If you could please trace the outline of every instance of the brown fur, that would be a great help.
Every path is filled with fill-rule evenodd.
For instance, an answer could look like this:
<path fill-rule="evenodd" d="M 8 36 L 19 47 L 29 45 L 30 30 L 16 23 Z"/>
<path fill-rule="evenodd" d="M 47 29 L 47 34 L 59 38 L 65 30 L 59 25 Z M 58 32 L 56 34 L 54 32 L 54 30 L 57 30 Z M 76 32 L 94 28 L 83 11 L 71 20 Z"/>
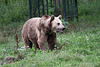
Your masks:
<path fill-rule="evenodd" d="M 38 48 L 42 50 L 46 50 L 46 42 L 48 42 L 48 47 L 50 50 L 54 49 L 54 47 L 56 43 L 56 33 L 54 33 L 51 29 L 53 19 L 54 21 L 54 16 L 51 16 L 51 17 L 47 15 L 46 15 L 41 18 L 33 18 L 28 20 L 24 25 L 22 31 L 22 36 L 24 43 L 26 47 L 27 49 L 27 47 L 32 48 L 32 44 L 34 44 L 35 48 L 35 50 Z M 51 18 L 51 19 L 49 22 L 48 19 L 49 19 Z"/>

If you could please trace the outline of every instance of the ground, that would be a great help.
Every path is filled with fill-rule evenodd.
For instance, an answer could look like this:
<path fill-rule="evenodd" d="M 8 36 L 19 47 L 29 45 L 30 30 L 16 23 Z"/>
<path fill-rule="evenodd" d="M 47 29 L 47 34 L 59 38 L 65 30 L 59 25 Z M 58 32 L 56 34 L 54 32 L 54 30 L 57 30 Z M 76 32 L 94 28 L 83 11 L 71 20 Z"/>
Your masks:
<path fill-rule="evenodd" d="M 14 62 L 11 64 L 3 65 L 4 67 L 7 66 L 19 66 L 17 67 L 23 66 L 27 67 L 28 66 L 33 67 L 31 66 L 40 67 L 42 66 L 45 67 L 49 66 L 50 67 L 54 66 L 55 67 L 55 66 L 60 67 L 67 67 L 65 66 L 72 67 L 79 67 L 81 66 L 86 67 L 84 66 L 91 67 L 99 67 L 100 63 L 100 28 L 99 24 L 100 26 L 100 21 L 96 21 L 95 23 L 90 23 L 86 24 L 82 22 L 80 22 L 82 19 L 81 17 L 79 21 L 79 22 L 74 22 L 73 25 L 74 25 L 73 27 L 69 27 L 69 31 L 68 29 L 67 33 L 58 33 L 57 40 L 58 44 L 56 45 L 62 45 L 64 42 L 65 44 L 61 50 L 56 50 L 56 49 L 52 51 L 46 52 L 42 52 L 41 50 L 37 50 L 36 54 L 33 52 L 35 51 L 34 48 L 24 51 L 20 51 L 20 55 L 24 55 L 24 59 Z M 15 54 L 13 53 L 17 50 L 13 48 L 16 46 L 16 41 L 10 37 L 9 37 L 8 41 L 10 42 L 4 43 L 2 44 L 0 48 L 0 60 L 1 58 L 0 62 L 2 62 L 3 59 L 7 56 L 12 56 L 17 57 L 19 53 Z M 24 43 L 21 41 L 20 40 L 19 47 L 22 47 Z M 82 27 L 79 27 L 80 26 Z M 76 28 L 73 28 L 74 27 Z"/>

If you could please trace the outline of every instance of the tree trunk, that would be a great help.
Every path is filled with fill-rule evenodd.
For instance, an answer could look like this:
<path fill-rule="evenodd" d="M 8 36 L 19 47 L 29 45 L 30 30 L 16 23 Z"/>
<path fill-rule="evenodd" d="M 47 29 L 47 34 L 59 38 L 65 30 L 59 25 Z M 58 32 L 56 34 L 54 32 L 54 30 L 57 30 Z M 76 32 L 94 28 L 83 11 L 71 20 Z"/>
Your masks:
<path fill-rule="evenodd" d="M 55 10 L 56 15 L 60 15 L 60 13 L 63 17 L 64 13 L 63 4 L 63 0 L 60 0 L 60 2 L 59 4 L 59 0 L 55 0 L 57 1 L 53 0 L 54 4 L 54 5 L 56 8 L 56 12 Z M 56 2 L 56 3 L 55 3 L 55 2 Z M 56 4 L 56 6 L 55 5 Z"/>

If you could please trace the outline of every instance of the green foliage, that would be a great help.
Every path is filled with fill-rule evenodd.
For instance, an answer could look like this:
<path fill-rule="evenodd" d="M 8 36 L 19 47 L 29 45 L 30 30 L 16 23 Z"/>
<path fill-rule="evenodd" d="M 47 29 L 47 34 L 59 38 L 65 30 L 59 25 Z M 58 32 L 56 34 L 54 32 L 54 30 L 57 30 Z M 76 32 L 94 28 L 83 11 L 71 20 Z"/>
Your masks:
<path fill-rule="evenodd" d="M 19 22 L 26 19 L 29 13 L 28 10 L 28 1 L 22 0 L 18 1 L 18 0 L 17 1 L 13 0 L 12 1 L 8 1 L 8 3 L 6 4 L 2 1 L 0 1 L 1 5 L 0 3 L 0 20 L 1 18 L 0 23 L 0 28 L 3 26 L 16 22 Z"/>
<path fill-rule="evenodd" d="M 100 2 L 99 0 L 92 1 L 90 0 L 91 1 L 87 0 L 80 0 L 78 6 L 79 14 L 80 16 L 84 15 L 88 15 L 86 16 L 90 15 L 94 15 L 95 16 L 96 14 L 97 16 L 100 11 L 100 4 L 99 6 Z M 80 3 L 81 2 L 83 3 Z M 85 4 L 85 5 L 84 6 L 84 4 Z"/>
<path fill-rule="evenodd" d="M 54 14 L 54 7 L 55 9 L 53 2 L 53 0 L 52 1 L 52 8 L 51 5 L 51 0 L 50 0 L 45 1 L 47 0 L 43 0 L 43 2 L 42 4 L 42 0 L 39 1 L 39 4 L 38 2 L 38 0 L 32 1 L 34 0 L 31 0 L 32 4 L 31 3 L 32 11 L 32 17 L 34 17 L 39 16 L 38 9 L 38 3 L 39 5 L 40 15 L 41 17 L 43 14 L 43 6 L 44 8 L 44 13 L 47 14 L 47 8 L 48 10 L 48 15 L 51 15 L 51 13 Z M 48 9 L 47 6 L 47 1 L 48 1 Z M 34 3 L 35 3 L 35 4 L 34 5 Z M 35 12 L 35 13 L 34 14 L 34 12 Z"/>

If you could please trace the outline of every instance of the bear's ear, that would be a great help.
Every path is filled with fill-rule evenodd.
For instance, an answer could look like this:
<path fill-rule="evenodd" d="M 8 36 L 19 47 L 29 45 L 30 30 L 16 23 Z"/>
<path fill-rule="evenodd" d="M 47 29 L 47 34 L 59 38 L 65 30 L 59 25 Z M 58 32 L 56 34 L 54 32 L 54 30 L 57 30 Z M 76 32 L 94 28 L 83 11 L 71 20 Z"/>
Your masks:
<path fill-rule="evenodd" d="M 57 17 L 60 19 L 63 17 L 60 15 Z"/>
<path fill-rule="evenodd" d="M 52 14 L 51 17 L 50 22 L 52 22 L 55 18 L 54 14 L 53 16 Z"/>

